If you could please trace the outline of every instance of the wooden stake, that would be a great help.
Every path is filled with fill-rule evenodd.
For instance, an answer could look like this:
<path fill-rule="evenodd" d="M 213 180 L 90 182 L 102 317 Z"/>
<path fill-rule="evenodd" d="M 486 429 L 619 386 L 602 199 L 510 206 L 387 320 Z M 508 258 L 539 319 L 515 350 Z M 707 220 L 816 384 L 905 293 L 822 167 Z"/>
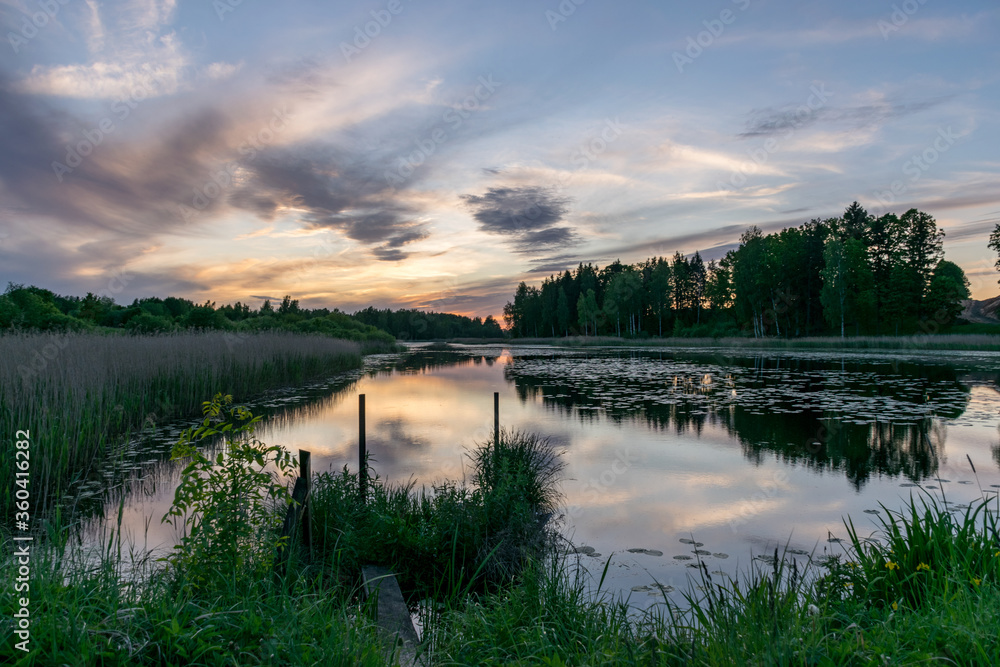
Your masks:
<path fill-rule="evenodd" d="M 366 501 L 367 471 L 366 460 L 367 456 L 365 434 L 365 394 L 359 394 L 359 491 L 360 499 L 363 505 Z"/>

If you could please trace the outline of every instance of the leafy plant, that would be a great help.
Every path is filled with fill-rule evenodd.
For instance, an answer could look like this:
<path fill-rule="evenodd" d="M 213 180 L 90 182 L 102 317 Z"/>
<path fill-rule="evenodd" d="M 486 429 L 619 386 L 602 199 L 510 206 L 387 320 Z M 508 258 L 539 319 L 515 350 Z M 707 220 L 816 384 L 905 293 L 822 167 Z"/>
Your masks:
<path fill-rule="evenodd" d="M 175 567 L 198 574 L 199 583 L 207 583 L 214 578 L 238 577 L 240 573 L 257 575 L 272 565 L 275 548 L 283 546 L 273 537 L 280 517 L 273 509 L 275 502 L 290 502 L 291 496 L 280 476 L 291 473 L 297 464 L 293 456 L 278 445 L 266 445 L 253 436 L 260 417 L 255 417 L 245 406 L 233 405 L 233 396 L 219 393 L 211 400 L 203 403 L 204 418 L 200 426 L 186 430 L 173 449 L 172 460 L 191 459 L 183 471 L 172 506 L 162 520 L 176 525 L 181 520 L 187 531 L 169 560 Z M 212 455 L 195 444 L 217 436 L 223 437 L 225 446 Z"/>
<path fill-rule="evenodd" d="M 961 588 L 976 589 L 985 583 L 1000 582 L 1000 535 L 997 513 L 987 498 L 972 503 L 957 516 L 946 505 L 942 507 L 929 493 L 927 499 L 921 499 L 919 508 L 913 497 L 901 513 L 882 507 L 888 518 L 880 518 L 881 528 L 877 539 L 861 537 L 850 518 L 845 521 L 851 544 L 847 562 L 833 561 L 829 577 L 829 588 L 878 606 L 897 608 L 902 603 L 914 609 L 931 601 L 951 598 Z"/>

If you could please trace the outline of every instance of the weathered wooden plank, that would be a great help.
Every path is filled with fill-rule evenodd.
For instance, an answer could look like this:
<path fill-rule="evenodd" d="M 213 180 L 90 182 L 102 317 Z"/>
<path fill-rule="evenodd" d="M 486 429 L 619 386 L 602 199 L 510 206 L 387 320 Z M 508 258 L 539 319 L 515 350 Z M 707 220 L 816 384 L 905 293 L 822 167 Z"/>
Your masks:
<path fill-rule="evenodd" d="M 283 567 L 298 532 L 297 528 L 309 493 L 309 483 L 304 477 L 297 477 L 292 496 L 293 502 L 289 504 L 284 521 L 281 534 L 282 539 L 287 537 L 286 546 L 279 551 L 276 566 L 279 568 Z"/>
<path fill-rule="evenodd" d="M 366 566 L 361 569 L 366 598 L 376 594 L 376 612 L 378 625 L 395 641 L 402 640 L 403 644 L 402 655 L 412 660 L 414 655 L 413 649 L 419 641 L 406 604 L 394 574 L 387 568 L 379 566 Z"/>

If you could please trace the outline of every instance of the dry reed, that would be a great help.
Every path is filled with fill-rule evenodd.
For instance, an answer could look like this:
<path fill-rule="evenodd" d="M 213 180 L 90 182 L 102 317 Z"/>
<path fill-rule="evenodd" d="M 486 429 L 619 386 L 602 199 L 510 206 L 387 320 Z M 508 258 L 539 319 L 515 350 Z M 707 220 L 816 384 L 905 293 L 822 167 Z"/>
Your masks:
<path fill-rule="evenodd" d="M 323 336 L 272 332 L 235 335 L 219 331 L 148 336 L 106 335 L 87 333 L 46 334 L 18 333 L 0 336 L 0 431 L 5 435 L 0 447 L 7 463 L 0 467 L 0 508 L 9 519 L 12 508 L 15 430 L 30 430 L 31 452 L 31 492 L 35 513 L 45 508 L 74 477 L 85 476 L 93 463 L 108 453 L 110 445 L 129 432 L 171 417 L 199 414 L 201 400 L 220 391 L 244 400 L 267 389 L 307 380 L 361 365 L 359 344 Z"/>

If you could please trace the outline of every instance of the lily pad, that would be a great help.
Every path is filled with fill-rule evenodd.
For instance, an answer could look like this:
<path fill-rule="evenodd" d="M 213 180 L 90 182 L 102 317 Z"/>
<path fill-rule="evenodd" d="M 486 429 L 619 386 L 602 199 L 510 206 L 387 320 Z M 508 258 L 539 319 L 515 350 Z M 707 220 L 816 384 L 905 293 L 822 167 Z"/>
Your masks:
<path fill-rule="evenodd" d="M 640 548 L 631 548 L 626 551 L 632 553 L 641 554 L 653 556 L 662 556 L 664 552 L 657 550 L 648 549 Z"/>

